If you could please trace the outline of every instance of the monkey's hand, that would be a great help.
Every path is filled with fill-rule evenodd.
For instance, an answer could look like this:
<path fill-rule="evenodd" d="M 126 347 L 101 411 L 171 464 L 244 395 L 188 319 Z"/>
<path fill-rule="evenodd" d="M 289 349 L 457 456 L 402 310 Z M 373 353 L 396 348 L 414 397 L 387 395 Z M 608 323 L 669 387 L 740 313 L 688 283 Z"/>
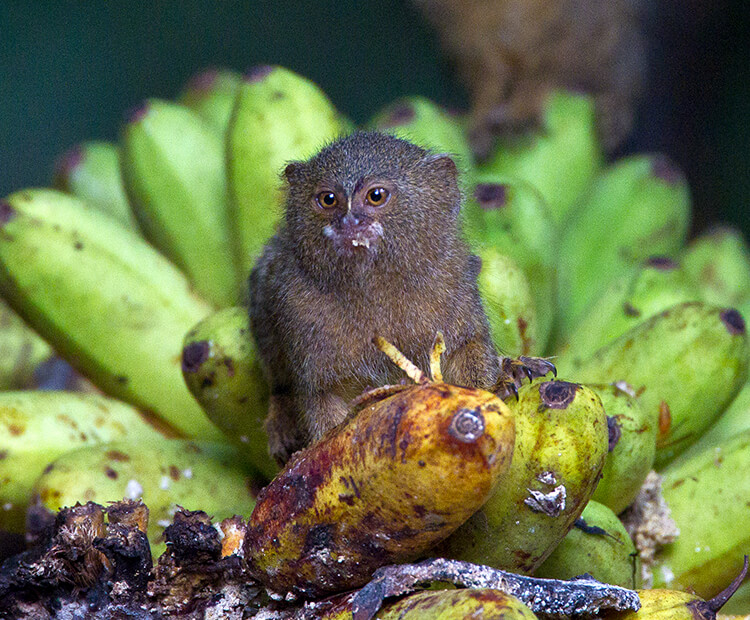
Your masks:
<path fill-rule="evenodd" d="M 553 376 L 557 377 L 557 371 L 553 363 L 546 358 L 521 356 L 517 358 L 500 357 L 500 373 L 496 382 L 491 391 L 504 400 L 512 395 L 517 397 L 519 388 L 523 385 L 524 380 L 532 381 L 539 377 L 543 377 L 552 372 Z"/>
<path fill-rule="evenodd" d="M 281 467 L 289 460 L 293 453 L 305 447 L 306 443 L 305 435 L 298 422 L 293 398 L 289 395 L 283 394 L 272 394 L 269 399 L 268 414 L 264 424 L 268 439 L 270 454 Z"/>

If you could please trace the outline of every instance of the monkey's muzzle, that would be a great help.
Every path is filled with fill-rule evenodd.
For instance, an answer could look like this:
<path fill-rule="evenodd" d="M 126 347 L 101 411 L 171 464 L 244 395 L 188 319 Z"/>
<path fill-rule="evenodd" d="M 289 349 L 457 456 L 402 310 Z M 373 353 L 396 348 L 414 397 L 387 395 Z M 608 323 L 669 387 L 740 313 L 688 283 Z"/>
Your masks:
<path fill-rule="evenodd" d="M 331 240 L 337 253 L 344 256 L 354 256 L 358 254 L 373 251 L 383 234 L 383 229 L 381 224 L 369 217 L 352 213 L 348 213 L 332 223 L 325 226 L 323 230 L 325 236 Z"/>

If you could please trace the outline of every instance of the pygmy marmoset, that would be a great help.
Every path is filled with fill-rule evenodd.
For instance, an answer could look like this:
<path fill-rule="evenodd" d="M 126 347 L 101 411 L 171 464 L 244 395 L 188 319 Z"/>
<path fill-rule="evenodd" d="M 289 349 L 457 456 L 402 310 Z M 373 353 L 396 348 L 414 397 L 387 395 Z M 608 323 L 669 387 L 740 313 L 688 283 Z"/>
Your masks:
<path fill-rule="evenodd" d="M 345 419 L 348 401 L 367 388 L 400 381 L 402 374 L 371 342 L 378 335 L 395 344 L 407 357 L 423 368 L 428 366 L 430 348 L 438 330 L 444 334 L 446 347 L 443 364 L 444 379 L 452 384 L 488 388 L 495 383 L 500 369 L 476 283 L 480 266 L 478 258 L 471 255 L 461 237 L 458 217 L 461 204 L 457 168 L 450 156 L 431 153 L 404 140 L 376 132 L 358 132 L 328 145 L 308 161 L 290 163 L 284 171 L 287 187 L 285 217 L 276 235 L 270 240 L 250 276 L 250 322 L 271 390 L 266 426 L 272 455 L 280 462 Z"/>

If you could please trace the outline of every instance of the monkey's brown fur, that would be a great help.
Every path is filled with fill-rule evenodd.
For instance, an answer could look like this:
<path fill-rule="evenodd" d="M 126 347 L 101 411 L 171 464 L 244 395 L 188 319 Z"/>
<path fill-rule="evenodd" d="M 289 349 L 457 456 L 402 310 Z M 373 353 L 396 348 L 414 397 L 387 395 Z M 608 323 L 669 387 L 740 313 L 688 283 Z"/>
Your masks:
<path fill-rule="evenodd" d="M 448 52 L 455 61 L 461 77 L 469 88 L 472 100 L 472 143 L 478 155 L 485 155 L 491 147 L 493 134 L 524 127 L 538 120 L 544 98 L 551 89 L 566 88 L 588 92 L 595 96 L 601 136 L 609 151 L 618 146 L 630 131 L 645 79 L 645 46 L 638 13 L 643 0 L 412 0 L 436 27 Z"/>
<path fill-rule="evenodd" d="M 391 342 L 416 364 L 428 368 L 430 348 L 438 330 L 444 333 L 447 349 L 442 361 L 445 380 L 453 384 L 491 388 L 500 370 L 477 288 L 478 259 L 471 256 L 460 236 L 458 217 L 461 201 L 455 164 L 448 156 L 431 154 L 411 143 L 382 134 L 361 132 L 332 143 L 307 162 L 291 163 L 285 171 L 288 188 L 284 223 L 266 247 L 250 277 L 250 322 L 271 387 L 271 396 L 266 424 L 272 454 L 280 461 L 344 420 L 348 401 L 366 388 L 400 381 L 402 373 L 371 343 L 376 334 Z M 390 191 L 390 201 L 378 208 L 362 201 L 367 191 L 378 186 Z M 338 208 L 325 210 L 316 202 L 317 194 L 333 190 L 341 200 Z"/>

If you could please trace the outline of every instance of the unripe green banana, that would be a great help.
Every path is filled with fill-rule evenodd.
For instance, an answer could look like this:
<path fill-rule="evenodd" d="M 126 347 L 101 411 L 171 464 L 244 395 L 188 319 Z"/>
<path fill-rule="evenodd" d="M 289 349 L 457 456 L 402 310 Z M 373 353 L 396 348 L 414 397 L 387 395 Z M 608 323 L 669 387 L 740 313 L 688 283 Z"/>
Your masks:
<path fill-rule="evenodd" d="M 591 498 L 605 505 L 617 514 L 621 513 L 634 500 L 654 462 L 658 427 L 652 415 L 648 415 L 628 384 L 596 384 L 587 386 L 594 390 L 601 399 L 607 418 L 609 430 L 609 451 L 605 461 L 601 479 Z"/>
<path fill-rule="evenodd" d="M 699 440 L 677 458 L 681 462 L 708 448 L 722 445 L 726 441 L 740 433 L 750 429 L 750 382 L 746 382 L 740 391 L 721 415 L 701 436 Z"/>
<path fill-rule="evenodd" d="M 33 484 L 50 462 L 63 454 L 81 446 L 123 439 L 147 440 L 164 438 L 143 417 L 137 410 L 121 402 L 98 395 L 67 392 L 0 392 L 0 496 L 0 529 L 19 533 L 23 533 L 26 509 L 31 497 Z"/>
<path fill-rule="evenodd" d="M 548 97 L 543 115 L 543 128 L 520 139 L 510 137 L 504 141 L 486 163 L 480 167 L 480 172 L 489 172 L 524 179 L 538 189 L 549 205 L 554 221 L 561 226 L 569 213 L 601 168 L 603 160 L 602 148 L 597 136 L 594 103 L 590 97 L 573 93 L 557 92 Z"/>
<path fill-rule="evenodd" d="M 655 463 L 658 470 L 695 442 L 728 405 L 744 384 L 747 373 L 749 352 L 744 320 L 736 310 L 718 308 L 699 302 L 689 302 L 674 306 L 633 328 L 598 351 L 579 365 L 562 366 L 561 371 L 588 383 L 625 381 L 632 386 L 650 420 L 659 425 Z"/>
<path fill-rule="evenodd" d="M 241 287 L 246 287 L 245 279 L 265 243 L 274 232 L 281 215 L 282 195 L 281 172 L 288 161 L 309 158 L 327 142 L 338 137 L 349 129 L 347 121 L 343 119 L 320 88 L 306 79 L 282 67 L 260 66 L 252 70 L 240 87 L 227 135 L 228 180 L 234 253 Z"/>
<path fill-rule="evenodd" d="M 200 72 L 192 77 L 178 97 L 178 102 L 194 111 L 216 130 L 221 137 L 225 136 L 230 120 L 236 97 L 242 78 L 237 72 L 225 69 L 212 69 Z"/>
<path fill-rule="evenodd" d="M 621 160 L 610 167 L 594 183 L 586 198 L 571 215 L 562 234 L 558 266 L 558 284 L 560 307 L 560 330 L 566 333 L 582 314 L 585 308 L 604 291 L 609 283 L 649 257 L 656 255 L 675 256 L 685 242 L 690 218 L 690 202 L 687 184 L 683 176 L 664 157 L 639 155 Z"/>
<path fill-rule="evenodd" d="M 189 510 L 203 510 L 218 520 L 236 515 L 249 515 L 255 504 L 253 492 L 254 483 L 242 466 L 243 460 L 237 448 L 224 444 L 161 438 L 157 440 L 119 441 L 81 448 L 67 452 L 49 465 L 34 486 L 35 501 L 53 512 L 77 502 L 93 501 L 102 505 L 125 498 L 142 499 L 149 509 L 148 536 L 153 556 L 158 556 L 165 548 L 161 535 L 179 506 Z"/>
<path fill-rule="evenodd" d="M 698 289 L 677 262 L 665 257 L 651 257 L 640 267 L 626 273 L 613 281 L 604 291 L 583 313 L 567 339 L 566 344 L 557 349 L 556 363 L 562 368 L 569 364 L 579 364 L 596 351 L 643 321 L 676 304 L 701 299 Z"/>
<path fill-rule="evenodd" d="M 494 344 L 501 351 L 515 355 L 532 355 L 540 350 L 535 303 L 529 283 L 524 273 L 512 259 L 489 245 L 478 250 L 482 265 L 478 280 L 479 289 L 487 315 Z"/>
<path fill-rule="evenodd" d="M 542 563 L 565 536 L 588 502 L 598 481 L 607 453 L 608 435 L 606 419 L 601 402 L 595 392 L 585 387 L 562 381 L 536 381 L 519 389 L 518 401 L 509 400 L 508 404 L 516 418 L 516 441 L 510 470 L 502 476 L 486 504 L 437 548 L 437 554 L 519 572 L 531 573 Z"/>
<path fill-rule="evenodd" d="M 728 227 L 719 227 L 692 241 L 683 254 L 682 262 L 686 271 L 695 281 L 701 292 L 704 301 L 718 305 L 724 305 L 739 308 L 750 302 L 750 249 L 739 231 Z"/>
<path fill-rule="evenodd" d="M 552 326 L 556 293 L 555 278 L 557 255 L 557 243 L 554 224 L 550 211 L 540 193 L 528 183 L 495 175 L 482 174 L 478 176 L 470 197 L 463 209 L 465 228 L 472 244 L 481 255 L 481 248 L 487 246 L 512 258 L 524 272 L 530 285 L 536 308 L 537 347 L 532 353 L 537 355 L 543 352 Z"/>
<path fill-rule="evenodd" d="M 376 114 L 371 123 L 374 129 L 388 132 L 432 151 L 449 154 L 453 156 L 458 167 L 469 177 L 473 176 L 473 159 L 470 146 L 461 125 L 449 115 L 449 113 L 427 98 L 416 96 L 399 99 Z"/>
<path fill-rule="evenodd" d="M 255 346 L 250 334 L 248 313 L 246 308 L 233 307 L 224 309 L 210 315 L 195 326 L 185 336 L 182 360 L 183 376 L 188 387 L 214 424 L 223 431 L 227 438 L 241 449 L 247 460 L 270 480 L 278 471 L 278 467 L 269 454 L 268 439 L 263 423 L 268 407 L 268 387 L 258 360 Z"/>
<path fill-rule="evenodd" d="M 713 596 L 740 571 L 743 556 L 750 547 L 750 475 L 750 431 L 745 431 L 719 444 L 671 465 L 663 471 L 662 494 L 680 531 L 676 541 L 657 552 L 653 567 L 654 587 L 671 587 L 679 589 L 689 589 L 704 597 Z"/>
<path fill-rule="evenodd" d="M 185 435 L 208 439 L 221 437 L 187 389 L 181 375 L 180 362 L 183 334 L 211 311 L 211 307 L 194 295 L 184 275 L 136 234 L 124 228 L 113 218 L 87 208 L 77 199 L 53 190 L 30 189 L 13 194 L 0 203 L 0 291 L 14 309 L 66 359 L 104 391 L 152 412 Z"/>
<path fill-rule="evenodd" d="M 33 387 L 35 382 L 35 371 L 42 362 L 51 358 L 54 354 L 49 345 L 22 321 L 22 319 L 0 298 L 0 355 L 0 390 L 20 389 Z"/>
<path fill-rule="evenodd" d="M 559 579 L 572 579 L 580 575 L 587 573 L 599 581 L 632 589 L 636 588 L 640 571 L 637 565 L 637 551 L 625 528 L 614 512 L 604 505 L 594 501 L 589 501 L 578 520 L 559 545 L 534 573 L 535 577 Z"/>
<path fill-rule="evenodd" d="M 131 199 L 133 210 L 145 237 L 185 272 L 198 291 L 220 307 L 238 302 L 237 278 L 231 253 L 223 140 L 197 115 L 183 106 L 158 100 L 151 100 L 134 113 L 123 131 L 123 171 L 127 192 Z"/>
<path fill-rule="evenodd" d="M 120 153 L 117 146 L 107 142 L 93 141 L 80 144 L 63 155 L 56 165 L 53 183 L 55 188 L 72 194 L 85 202 L 113 216 L 129 228 L 137 231 L 137 224 L 125 192 L 120 163 Z"/>

